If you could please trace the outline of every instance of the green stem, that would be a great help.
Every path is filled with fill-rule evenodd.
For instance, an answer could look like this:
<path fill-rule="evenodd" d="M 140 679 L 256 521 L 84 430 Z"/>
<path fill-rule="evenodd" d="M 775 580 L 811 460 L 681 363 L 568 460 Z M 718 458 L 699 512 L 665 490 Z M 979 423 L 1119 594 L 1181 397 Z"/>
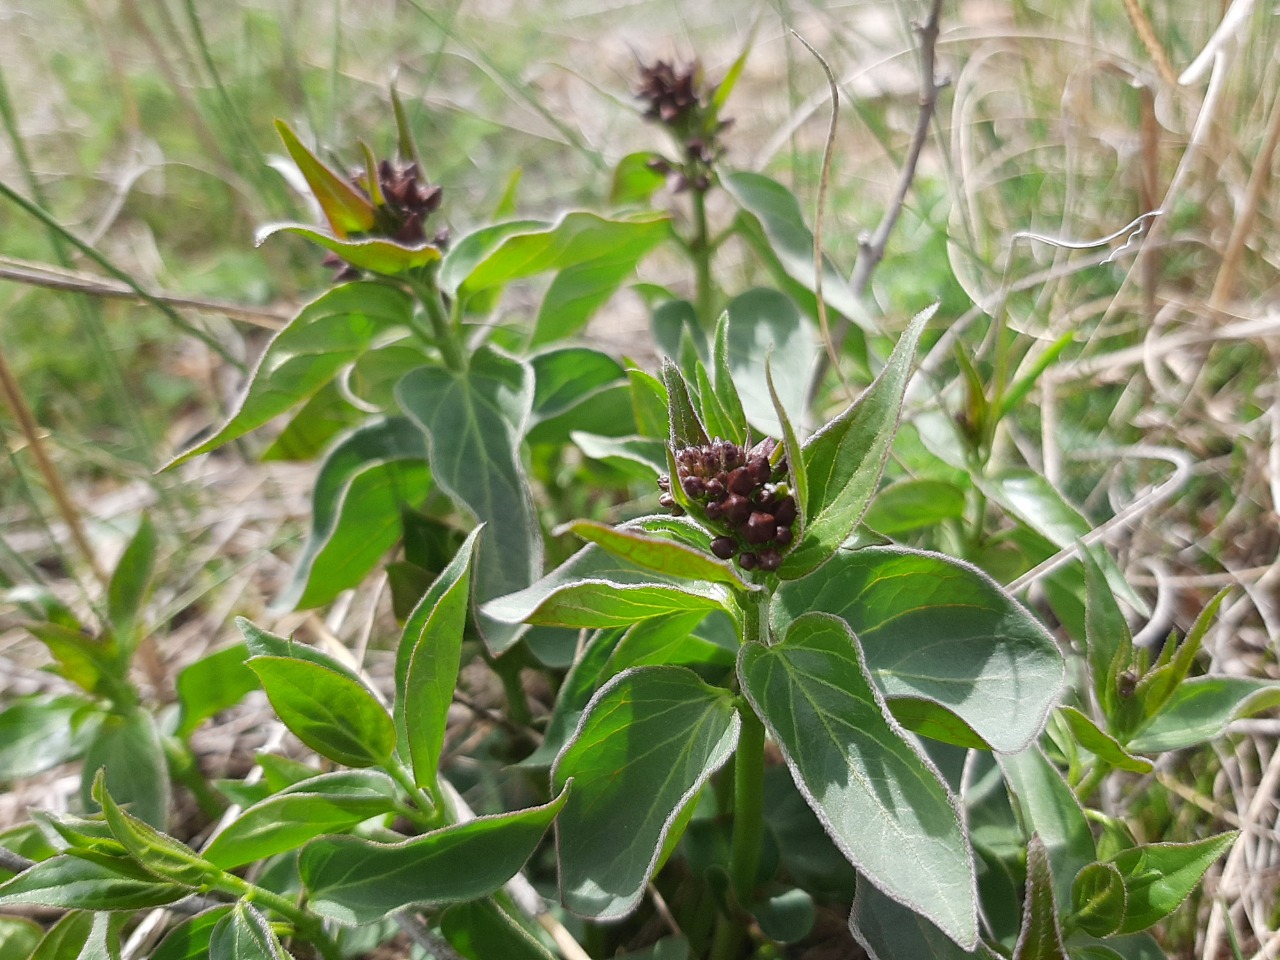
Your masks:
<path fill-rule="evenodd" d="M 751 708 L 741 710 L 741 730 L 735 757 L 735 794 L 734 829 L 731 843 L 729 871 L 732 888 L 739 905 L 745 908 L 752 902 L 764 837 L 763 798 L 765 728 Z"/>
<path fill-rule="evenodd" d="M 177 738 L 165 737 L 164 742 L 164 749 L 171 776 L 191 792 L 202 815 L 213 820 L 221 815 L 227 806 L 226 800 L 210 786 L 200 769 L 194 753 L 188 743 Z"/>
<path fill-rule="evenodd" d="M 291 923 L 296 933 L 304 938 L 314 946 L 325 960 L 341 960 L 342 954 L 336 942 L 325 932 L 321 918 L 309 913 L 287 898 L 253 884 L 233 874 L 225 873 L 213 883 L 214 888 L 265 907 L 279 914 Z"/>
<path fill-rule="evenodd" d="M 439 350 L 446 367 L 452 372 L 463 372 L 467 366 L 465 356 L 459 341 L 457 325 L 451 322 L 445 307 L 433 273 L 425 280 L 409 276 L 408 282 L 424 308 L 430 325 L 429 336 L 425 330 L 418 332 L 433 341 Z"/>
<path fill-rule="evenodd" d="M 435 829 L 454 819 L 448 815 L 448 806 L 444 803 L 437 784 L 433 784 L 426 790 L 418 786 L 401 763 L 394 761 L 383 767 L 401 788 L 406 792 L 417 809 L 407 809 L 403 811 L 414 824 L 425 831 Z"/>
<path fill-rule="evenodd" d="M 1078 800 L 1081 804 L 1085 803 L 1106 777 L 1109 771 L 1109 765 L 1099 761 L 1092 766 L 1076 786 L 1075 793 Z"/>
<path fill-rule="evenodd" d="M 692 191 L 695 234 L 688 246 L 693 259 L 696 273 L 696 310 L 700 322 L 709 329 L 716 321 L 713 315 L 714 303 L 714 289 L 712 284 L 711 263 L 713 249 L 710 242 L 706 206 L 705 192 L 694 187 Z"/>

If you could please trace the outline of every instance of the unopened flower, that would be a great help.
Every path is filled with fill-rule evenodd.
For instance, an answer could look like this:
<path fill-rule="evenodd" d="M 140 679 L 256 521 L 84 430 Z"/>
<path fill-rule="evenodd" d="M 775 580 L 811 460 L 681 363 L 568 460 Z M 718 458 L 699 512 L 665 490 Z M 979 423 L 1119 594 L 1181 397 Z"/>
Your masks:
<path fill-rule="evenodd" d="M 771 460 L 778 444 L 768 437 L 750 449 L 717 438 L 709 444 L 682 448 L 675 452 L 679 489 L 699 509 L 708 526 L 718 535 L 711 541 L 711 552 L 721 559 L 735 558 L 741 569 L 771 572 L 780 568 L 783 554 L 793 541 L 793 525 L 798 516 L 795 502 L 788 485 L 788 467 L 785 457 L 775 464 Z M 658 500 L 663 506 L 683 513 L 671 493 L 672 479 L 663 475 L 657 482 L 664 493 Z"/>
<path fill-rule="evenodd" d="M 717 87 L 706 83 L 701 66 L 697 60 L 682 66 L 661 60 L 641 67 L 641 83 L 635 95 L 646 103 L 644 117 L 666 127 L 679 147 L 682 159 L 674 162 L 657 156 L 650 163 L 651 169 L 672 177 L 676 191 L 691 188 L 701 193 L 708 190 L 712 182 L 712 168 L 725 151 L 719 136 L 733 121 L 719 118 L 719 107 L 715 99 Z"/>

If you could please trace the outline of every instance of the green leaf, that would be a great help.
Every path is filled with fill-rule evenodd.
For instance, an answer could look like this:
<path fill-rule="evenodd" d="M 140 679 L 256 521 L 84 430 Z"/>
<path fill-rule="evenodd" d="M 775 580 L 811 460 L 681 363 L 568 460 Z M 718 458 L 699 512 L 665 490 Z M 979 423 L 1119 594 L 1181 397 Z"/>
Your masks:
<path fill-rule="evenodd" d="M 609 195 L 609 204 L 616 206 L 629 206 L 647 204 L 655 192 L 663 187 L 666 181 L 666 175 L 653 169 L 650 165 L 650 161 L 658 161 L 662 159 L 660 155 L 651 151 L 642 151 L 628 154 L 622 158 L 614 168 Z"/>
<path fill-rule="evenodd" d="M 107 592 L 108 619 L 118 640 L 130 651 L 139 640 L 135 635 L 138 618 L 150 587 L 155 567 L 157 540 L 156 531 L 147 514 L 142 513 L 138 527 L 126 548 L 110 579 Z"/>
<path fill-rule="evenodd" d="M 796 888 L 791 888 L 753 905 L 751 911 L 767 938 L 780 943 L 794 943 L 809 935 L 814 925 L 815 911 L 813 898 L 806 891 Z"/>
<path fill-rule="evenodd" d="M 635 908 L 656 868 L 665 838 L 682 809 L 735 749 L 741 723 L 728 690 L 707 685 L 686 668 L 659 666 L 631 669 L 613 678 L 593 696 L 571 741 L 559 755 L 552 772 L 552 786 L 560 790 L 571 778 L 575 788 L 556 826 L 562 900 L 577 915 L 604 921 L 625 916 Z"/>
<path fill-rule="evenodd" d="M 896 698 L 887 702 L 889 713 L 906 729 L 938 741 L 966 748 L 988 751 L 992 749 L 991 745 L 974 731 L 969 725 L 949 710 L 931 701 L 909 698 Z"/>
<path fill-rule="evenodd" d="M 1138 846 L 1122 852 L 1112 860 L 1123 877 L 1127 900 L 1124 919 L 1120 933 L 1135 933 L 1146 929 L 1172 913 L 1195 888 L 1209 867 L 1228 850 L 1238 835 L 1238 831 L 1232 831 L 1191 843 L 1161 843 Z"/>
<path fill-rule="evenodd" d="M 94 917 L 90 932 L 76 960 L 121 960 L 119 937 L 122 924 L 121 918 L 109 913 L 96 913 Z"/>
<path fill-rule="evenodd" d="M 305 842 L 323 834 L 343 832 L 373 817 L 391 812 L 395 808 L 396 788 L 386 775 L 372 771 L 346 771 L 318 775 L 295 784 L 249 807 L 217 834 L 203 852 L 204 859 L 225 871 L 301 847 Z"/>
<path fill-rule="evenodd" d="M 646 534 L 635 526 L 638 521 L 612 526 L 588 520 L 576 520 L 564 525 L 563 529 L 590 543 L 596 544 L 609 553 L 641 567 L 672 577 L 728 584 L 740 590 L 752 591 L 759 588 L 742 580 L 730 564 L 716 559 L 710 555 L 671 540 Z"/>
<path fill-rule="evenodd" d="M 802 538 L 785 558 L 779 575 L 788 580 L 803 576 L 827 561 L 856 528 L 875 493 L 897 428 L 902 404 L 918 340 L 924 328 L 937 309 L 937 304 L 917 314 L 903 333 L 882 372 L 858 399 L 807 440 L 801 452 L 807 475 L 809 513 Z"/>
<path fill-rule="evenodd" d="M 176 735 L 181 738 L 189 737 L 201 722 L 235 705 L 246 695 L 259 688 L 256 676 L 243 662 L 249 655 L 246 645 L 239 643 L 203 657 L 179 671 L 175 684 L 179 705 L 179 722 Z"/>
<path fill-rule="evenodd" d="M 1095 525 L 1072 505 L 1040 475 L 1028 470 L 1009 470 L 988 478 L 976 475 L 973 480 L 983 493 L 1023 524 L 1059 548 L 1069 547 L 1091 532 Z M 1101 550 L 1092 555 L 1101 567 L 1112 591 L 1135 609 L 1144 614 L 1149 612 L 1145 601 L 1129 585 L 1113 560 Z"/>
<path fill-rule="evenodd" d="M 101 768 L 106 768 L 105 785 L 117 802 L 128 805 L 132 813 L 142 821 L 160 830 L 166 827 L 172 798 L 168 767 L 161 739 L 152 716 L 143 710 L 135 708 L 124 714 L 113 713 L 105 717 L 84 755 L 80 795 L 84 810 L 92 811 L 98 808 L 91 794 L 94 774 Z"/>
<path fill-rule="evenodd" d="M 440 920 L 441 932 L 451 945 L 467 960 L 555 960 L 555 956 L 491 898 L 459 904 L 446 910 Z"/>
<path fill-rule="evenodd" d="M 1060 706 L 1059 712 L 1077 742 L 1100 759 L 1117 768 L 1138 773 L 1149 773 L 1154 767 L 1148 759 L 1135 756 L 1127 751 L 1116 739 L 1101 729 L 1088 717 L 1072 706 Z"/>
<path fill-rule="evenodd" d="M 728 305 L 726 357 L 746 420 L 752 426 L 770 436 L 780 436 L 781 428 L 766 381 L 766 365 L 770 366 L 780 387 L 780 402 L 792 421 L 799 422 L 804 418 L 809 385 L 815 370 L 819 347 L 818 337 L 807 319 L 802 318 L 796 305 L 784 294 L 768 288 L 754 288 L 735 297 Z"/>
<path fill-rule="evenodd" d="M 1280 705 L 1280 683 L 1262 678 L 1226 676 L 1205 676 L 1191 679 L 1180 684 L 1162 709 L 1125 744 L 1126 750 L 1142 753 L 1158 753 L 1197 745 L 1220 737 L 1232 720 Z"/>
<path fill-rule="evenodd" d="M 81 754 L 95 733 L 101 714 L 92 703 L 79 696 L 70 695 L 58 697 L 29 697 L 18 700 L 0 714 L 0 781 L 15 781 L 36 775 Z"/>
<path fill-rule="evenodd" d="M 213 907 L 175 925 L 151 955 L 150 960 L 208 960 L 210 940 L 214 928 L 219 921 L 231 911 L 231 905 Z"/>
<path fill-rule="evenodd" d="M 946 521 L 961 518 L 965 507 L 965 492 L 951 483 L 935 480 L 903 480 L 880 490 L 871 502 L 864 517 L 865 524 L 880 533 L 893 536 L 919 529 L 936 526 Z"/>
<path fill-rule="evenodd" d="M 401 537 L 403 509 L 421 504 L 431 490 L 431 475 L 426 462 L 427 450 L 423 435 L 406 417 L 370 420 L 341 437 L 327 455 L 316 478 L 312 494 L 312 525 L 289 584 L 275 604 L 281 609 L 308 608 L 329 604 L 341 591 L 358 585 Z"/>
<path fill-rule="evenodd" d="M 87 940 L 92 929 L 94 920 L 94 914 L 82 911 L 72 911 L 64 916 L 53 925 L 30 956 L 29 960 L 64 960 L 77 954 Z M 28 960 L 24 957 L 19 960 Z"/>
<path fill-rule="evenodd" d="M 530 414 L 534 392 L 533 376 L 527 364 L 503 356 L 486 347 L 473 354 L 467 373 L 426 367 L 403 378 L 396 391 L 401 407 L 427 433 L 433 477 L 455 503 L 487 525 L 487 533 L 479 545 L 475 570 L 477 600 L 482 601 L 525 588 L 537 578 L 542 568 L 542 543 L 539 523 L 520 458 L 520 445 Z M 521 633 L 483 616 L 478 624 L 492 653 L 498 654 L 511 645 Z"/>
<path fill-rule="evenodd" d="M 390 715 L 364 685 L 314 662 L 290 657 L 254 656 L 246 664 L 257 674 L 272 705 L 280 719 L 301 741 L 321 755 L 350 767 L 359 768 L 385 764 L 393 753 L 396 741 L 395 727 Z"/>
<path fill-rule="evenodd" d="M 330 290 L 307 306 L 268 344 L 236 409 L 228 421 L 211 436 L 178 455 L 164 469 L 168 469 L 244 435 L 319 392 L 346 366 L 370 348 L 379 336 L 393 327 L 408 326 L 412 315 L 412 300 L 404 293 L 385 284 L 355 281 Z"/>
<path fill-rule="evenodd" d="M 1054 899 L 1054 882 L 1047 853 L 1039 837 L 1033 834 L 1028 844 L 1027 863 L 1027 887 L 1024 899 L 1022 927 L 1014 949 L 1013 960 L 1067 960 Z"/>
<path fill-rule="evenodd" d="M 633 410 L 639 431 L 642 436 L 665 440 L 669 437 L 668 398 L 667 391 L 661 380 L 641 370 L 628 368 L 627 374 L 631 389 Z"/>
<path fill-rule="evenodd" d="M 573 430 L 581 429 L 591 432 L 613 435 L 635 432 L 629 387 L 621 366 L 611 357 L 590 348 L 570 347 L 542 353 L 530 359 L 535 378 L 532 424 L 527 437 L 530 444 L 548 443 L 563 444 Z"/>
<path fill-rule="evenodd" d="M 638 263 L 657 245 L 669 236 L 669 225 L 664 219 L 636 231 L 629 243 L 608 248 L 608 252 L 577 263 L 570 263 L 557 273 L 542 300 L 530 338 L 530 347 L 561 341 L 580 333 L 592 317 L 614 294 L 626 279 L 634 275 Z"/>
<path fill-rule="evenodd" d="M 1084 813 L 1071 789 L 1036 745 L 1017 753 L 1004 755 L 997 758 L 1016 807 L 1025 833 L 1038 835 L 1046 850 L 1054 880 L 1055 901 L 1062 912 L 1070 910 L 1072 882 L 1079 871 L 1096 859 L 1093 839 Z"/>
<path fill-rule="evenodd" d="M 284 949 L 267 920 L 251 903 L 241 900 L 235 903 L 230 911 L 215 924 L 210 937 L 209 948 L 209 960 L 291 960 L 290 956 Z"/>
<path fill-rule="evenodd" d="M 439 271 L 438 282 L 440 290 L 451 298 L 457 298 L 459 286 L 476 267 L 499 248 L 508 237 L 546 230 L 550 225 L 544 221 L 527 219 L 490 224 L 465 235 L 453 242 L 443 260 Z M 492 288 L 496 292 L 500 287 Z"/>
<path fill-rule="evenodd" d="M 453 825 L 398 844 L 381 844 L 355 838 L 327 837 L 314 840 L 303 850 L 298 864 L 302 880 L 311 894 L 311 910 L 345 925 L 373 923 L 408 905 L 472 900 L 491 894 L 518 872 L 537 846 L 550 823 L 568 800 L 567 789 L 546 805 Z"/>
<path fill-rule="evenodd" d="M 630 256 L 633 264 L 669 232 L 669 217 L 665 214 L 648 212 L 620 218 L 606 218 L 585 210 L 564 213 L 553 224 L 528 226 L 502 236 L 498 243 L 473 263 L 466 262 L 473 254 L 465 257 L 452 251 L 441 273 L 441 286 L 447 292 L 454 292 L 462 300 L 479 291 L 504 286 L 511 281 L 592 261 Z"/>
<path fill-rule="evenodd" d="M 0 960 L 28 960 L 33 951 L 43 938 L 43 928 L 33 921 L 17 917 L 0 917 Z"/>
<path fill-rule="evenodd" d="M 95 776 L 93 791 L 95 800 L 101 804 L 104 815 L 113 835 L 125 848 L 133 859 L 146 870 L 162 880 L 196 888 L 215 877 L 217 872 L 190 848 L 120 809 L 104 785 L 104 772 L 99 770 Z"/>
<path fill-rule="evenodd" d="M 952 711 L 996 751 L 1017 751 L 1038 735 L 1062 686 L 1065 666 L 1052 638 L 1030 614 L 985 574 L 962 562 L 941 555 L 890 547 L 873 546 L 839 554 L 809 577 L 782 585 L 770 613 L 779 632 L 793 619 L 808 611 L 823 611 L 844 618 L 858 638 L 870 672 L 886 698 L 911 697 L 932 701 Z"/>
<path fill-rule="evenodd" d="M 688 614 L 680 614 L 643 620 L 628 628 L 614 650 L 602 675 L 608 677 L 615 675 L 630 667 L 668 664 L 673 665 L 706 664 L 720 666 L 732 666 L 735 654 L 716 643 L 693 633 L 707 617 L 702 611 Z"/>
<path fill-rule="evenodd" d="M 123 873 L 106 865 L 69 855 L 61 855 L 38 863 L 0 886 L 0 906 L 27 904 L 67 909 L 90 910 L 125 910 L 144 909 L 172 903 L 189 895 L 191 891 L 186 887 L 160 881 L 138 868 L 135 874 Z"/>
<path fill-rule="evenodd" d="M 258 627 L 246 618 L 236 617 L 235 623 L 245 639 L 246 648 L 251 656 L 268 656 L 300 659 L 322 666 L 359 684 L 363 682 L 356 671 L 341 661 L 310 645 L 275 635 Z M 273 756 L 268 762 L 290 762 Z M 310 768 L 302 768 L 308 772 L 299 774 L 299 779 L 310 774 Z M 268 767 L 266 771 L 269 783 L 273 771 Z"/>
<path fill-rule="evenodd" d="M 502 622 L 513 623 L 526 622 L 553 626 L 580 627 L 628 626 L 642 619 L 673 613 L 729 609 L 729 595 L 723 586 L 701 582 L 682 581 L 660 575 L 624 560 L 614 558 L 594 545 L 589 545 L 552 572 L 524 590 L 491 601 L 482 608 L 486 615 Z"/>
<path fill-rule="evenodd" d="M 277 119 L 275 127 L 291 158 L 299 169 L 329 222 L 335 234 L 341 237 L 370 230 L 375 225 L 376 215 L 372 202 L 358 191 L 344 178 L 330 169 L 307 148 L 285 122 Z"/>
<path fill-rule="evenodd" d="M 586 457 L 606 462 L 640 478 L 652 481 L 667 469 L 665 454 L 666 447 L 664 442 L 641 436 L 609 437 L 574 430 L 569 436 Z"/>
<path fill-rule="evenodd" d="M 365 413 L 353 407 L 336 380 L 331 380 L 310 397 L 289 419 L 286 425 L 261 455 L 261 462 L 283 461 L 302 462 L 318 458 L 338 434 L 353 427 L 364 418 Z"/>
<path fill-rule="evenodd" d="M 785 186 L 761 174 L 739 171 L 720 175 L 720 182 L 741 208 L 758 222 L 772 251 L 786 275 L 811 293 L 815 290 L 814 249 L 813 236 L 806 224 L 798 200 Z M 841 272 L 824 256 L 822 290 L 824 299 L 830 308 L 870 332 L 875 332 L 854 292 Z"/>
<path fill-rule="evenodd" d="M 397 706 L 402 706 L 406 741 L 417 786 L 435 784 L 446 731 L 446 720 L 459 672 L 463 636 L 470 607 L 470 571 L 478 529 L 468 539 L 432 586 L 406 626 L 402 653 L 407 659 L 404 683 L 397 689 Z"/>
<path fill-rule="evenodd" d="M 802 456 L 799 442 L 790 419 L 777 394 L 770 365 L 766 362 L 765 377 L 767 386 L 776 416 L 779 422 L 783 448 L 787 461 L 800 528 L 797 532 L 802 540 L 805 520 L 808 514 L 808 491 L 807 468 Z"/>
<path fill-rule="evenodd" d="M 387 276 L 395 276 L 438 262 L 442 256 L 442 250 L 430 243 L 408 244 L 380 237 L 368 237 L 357 239 L 344 239 L 303 224 L 279 223 L 266 226 L 255 233 L 255 246 L 260 246 L 269 238 L 279 233 L 287 233 L 301 236 L 337 255 L 353 267 Z"/>
<path fill-rule="evenodd" d="M 933 766 L 886 715 L 883 700 L 874 687 L 848 625 L 828 614 L 812 613 L 792 621 L 782 642 L 767 647 L 755 641 L 744 645 L 738 658 L 742 689 L 780 747 L 797 785 L 841 851 L 863 876 L 893 898 L 928 918 L 964 949 L 977 945 L 977 894 L 972 852 L 956 803 Z"/>
<path fill-rule="evenodd" d="M 1079 871 L 1072 884 L 1072 909 L 1070 915 L 1070 923 L 1091 936 L 1107 937 L 1119 931 L 1126 909 L 1126 891 L 1121 873 L 1113 863 L 1096 862 L 1087 865 Z"/>
<path fill-rule="evenodd" d="M 121 669 L 118 646 L 110 633 L 96 637 L 51 621 L 50 623 L 26 623 L 26 629 L 46 646 L 57 664 L 56 673 L 90 693 L 107 698 L 111 695 L 114 680 Z"/>

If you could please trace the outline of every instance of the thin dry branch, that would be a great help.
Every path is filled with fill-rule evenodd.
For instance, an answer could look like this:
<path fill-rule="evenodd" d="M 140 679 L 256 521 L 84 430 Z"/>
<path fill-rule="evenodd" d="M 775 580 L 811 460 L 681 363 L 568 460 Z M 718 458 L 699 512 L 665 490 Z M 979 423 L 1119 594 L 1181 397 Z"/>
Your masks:
<path fill-rule="evenodd" d="M 0 255 L 0 279 L 32 286 L 111 299 L 123 299 L 138 302 L 160 302 L 179 309 L 190 309 L 218 313 L 233 319 L 271 330 L 279 330 L 290 318 L 290 312 L 268 307 L 258 307 L 216 299 L 202 298 L 160 291 L 147 291 L 143 294 L 124 283 L 82 272 L 63 269 Z"/>
<path fill-rule="evenodd" d="M 936 74 L 936 50 L 939 28 L 941 0 L 932 0 L 928 17 L 917 29 L 920 39 L 921 85 L 918 118 L 893 196 L 879 224 L 871 235 L 860 240 L 858 255 L 850 282 L 856 294 L 862 295 L 868 287 L 872 274 L 884 256 L 890 236 L 902 211 L 909 190 L 914 180 L 918 163 L 934 115 L 939 92 L 950 82 L 945 79 L 939 80 Z"/>

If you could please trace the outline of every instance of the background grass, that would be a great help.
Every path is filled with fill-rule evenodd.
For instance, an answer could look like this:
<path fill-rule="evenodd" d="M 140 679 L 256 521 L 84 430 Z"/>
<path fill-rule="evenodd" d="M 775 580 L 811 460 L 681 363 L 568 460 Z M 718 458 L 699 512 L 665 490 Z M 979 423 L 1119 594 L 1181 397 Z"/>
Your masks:
<path fill-rule="evenodd" d="M 358 138 L 383 151 L 393 143 L 386 88 L 395 78 L 455 235 L 488 217 L 520 169 L 519 214 L 538 217 L 607 196 L 610 166 L 628 151 L 660 145 L 631 98 L 637 61 L 698 55 L 714 79 L 751 39 L 754 51 L 726 112 L 735 117 L 728 164 L 777 175 L 813 210 L 829 101 L 821 69 L 787 33 L 794 28 L 824 53 L 841 82 L 843 102 L 825 233 L 836 261 L 850 269 L 860 236 L 878 222 L 916 118 L 915 2 L 759 3 L 443 2 L 55 0 L 0 7 L 0 181 L 46 212 L 43 220 L 0 198 L 0 265 L 13 277 L 38 265 L 106 276 L 65 234 L 73 234 L 142 287 L 260 307 L 259 326 L 209 308 L 179 311 L 232 359 L 220 356 L 153 306 L 0 281 L 0 344 L 99 549 L 109 557 L 144 505 L 159 509 L 168 554 L 165 609 L 177 616 L 157 640 L 147 680 L 157 700 L 172 699 L 172 669 L 227 634 L 230 612 L 251 612 L 280 585 L 275 549 L 295 537 L 308 474 L 223 459 L 180 475 L 151 473 L 188 435 L 220 417 L 272 323 L 325 285 L 329 275 L 303 241 L 281 238 L 254 250 L 253 231 L 267 221 L 308 215 L 282 172 L 271 120 L 281 116 L 350 165 Z M 1226 3 L 964 2 L 944 5 L 938 65 L 949 78 L 913 192 L 870 293 L 887 329 L 938 296 L 952 332 L 925 361 L 930 404 L 955 417 L 969 402 L 949 344 L 958 344 L 987 385 L 1025 373 L 1065 334 L 1071 341 L 997 434 L 989 464 L 1028 463 L 1100 523 L 1139 505 L 1105 540 L 1156 610 L 1140 638 L 1184 629 L 1219 586 L 1237 585 L 1206 645 L 1216 670 L 1274 675 L 1280 614 L 1275 602 L 1280 499 L 1280 402 L 1275 375 L 1280 324 L 1280 202 L 1269 183 L 1280 120 L 1280 17 L 1259 3 L 1222 42 L 1214 40 Z M 1113 781 L 1102 803 L 1155 838 L 1185 839 L 1225 825 L 1247 828 L 1235 850 L 1170 927 L 1168 942 L 1178 956 L 1272 956 L 1277 917 L 1276 721 L 1244 721 L 1219 749 L 1176 758 L 1147 780 Z M 0 411 L 0 575 L 13 583 L 41 579 L 81 604 L 93 595 L 10 414 Z M 0 636 L 0 694 L 40 688 L 39 656 L 7 620 Z M 1023 230 L 1069 242 L 1101 237 L 1158 207 L 1144 244 L 1119 256 L 1014 236 Z M 646 326 L 636 298 L 623 294 L 592 328 L 598 341 L 632 353 Z M 348 599 L 326 617 L 325 631 L 365 649 L 379 608 L 378 593 Z M 729 290 L 747 283 L 745 257 L 730 246 L 716 264 Z M 1187 471 L 1170 498 L 1147 497 L 1171 476 L 1170 457 Z M 1207 46 L 1218 52 L 1203 72 L 1178 79 Z M 514 317 L 526 304 L 516 290 L 504 308 Z M 659 258 L 646 278 L 673 279 Z M 987 566 L 999 570 L 998 535 Z M 898 451 L 911 464 L 909 431 Z"/>

